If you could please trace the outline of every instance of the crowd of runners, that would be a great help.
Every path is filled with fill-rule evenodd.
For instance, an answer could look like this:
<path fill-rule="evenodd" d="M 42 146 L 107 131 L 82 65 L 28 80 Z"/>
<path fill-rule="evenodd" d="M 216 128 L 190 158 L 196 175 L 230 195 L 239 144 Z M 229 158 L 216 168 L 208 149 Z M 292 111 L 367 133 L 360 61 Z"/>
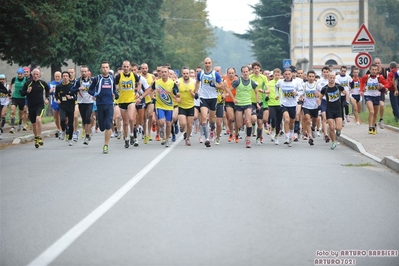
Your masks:
<path fill-rule="evenodd" d="M 224 74 L 220 66 L 213 66 L 211 58 L 204 58 L 203 65 L 193 69 L 184 66 L 180 71 L 181 77 L 177 76 L 169 64 L 159 65 L 152 72 L 146 63 L 138 64 L 124 61 L 114 74 L 108 62 L 102 62 L 99 75 L 93 77 L 87 66 L 80 66 L 80 77 L 76 78 L 75 70 L 71 68 L 66 71 L 54 73 L 54 80 L 48 83 L 41 79 L 40 68 L 17 68 L 17 75 L 7 85 L 4 74 L 0 74 L 1 134 L 3 130 L 8 106 L 11 105 L 10 132 L 28 130 L 27 121 L 31 122 L 37 149 L 44 144 L 41 135 L 41 121 L 46 103 L 51 107 L 57 129 L 56 137 L 67 142 L 70 147 L 83 138 L 83 144 L 88 146 L 95 131 L 104 131 L 103 153 L 107 154 L 110 138 L 122 139 L 124 148 L 158 142 L 168 148 L 179 133 L 183 134 L 184 145 L 191 146 L 193 142 L 209 147 L 221 144 L 223 134 L 225 142 L 244 143 L 246 148 L 251 148 L 252 142 L 259 146 L 263 144 L 266 136 L 277 146 L 281 141 L 290 147 L 301 138 L 313 146 L 317 137 L 322 137 L 333 151 L 337 146 L 337 137 L 346 123 L 351 122 L 349 116 L 350 106 L 354 116 L 354 123 L 360 124 L 359 115 L 361 111 L 363 98 L 369 115 L 368 121 L 369 127 L 367 134 L 377 135 L 377 126 L 384 128 L 384 110 L 385 94 L 389 95 L 395 118 L 399 120 L 398 70 L 395 62 L 391 62 L 389 69 L 381 68 L 381 62 L 377 57 L 365 76 L 359 77 L 359 69 L 342 66 L 336 74 L 329 65 L 322 68 L 320 77 L 313 69 L 306 72 L 293 66 L 283 69 L 264 70 L 258 61 L 247 65 L 238 70 L 229 67 Z M 16 123 L 16 109 L 20 120 Z M 79 127 L 79 115 L 83 124 Z"/>

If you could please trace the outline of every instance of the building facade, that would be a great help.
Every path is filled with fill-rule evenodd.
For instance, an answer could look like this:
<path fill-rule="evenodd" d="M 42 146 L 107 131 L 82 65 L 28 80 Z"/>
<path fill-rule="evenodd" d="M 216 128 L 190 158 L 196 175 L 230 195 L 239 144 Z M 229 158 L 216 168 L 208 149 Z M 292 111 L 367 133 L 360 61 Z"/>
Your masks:
<path fill-rule="evenodd" d="M 355 64 L 355 58 L 358 53 L 352 53 L 351 44 L 359 28 L 359 0 L 313 0 L 313 63 L 314 69 L 327 65 L 343 65 L 350 66 Z M 291 33 L 291 47 L 290 54 L 292 63 L 306 70 L 307 70 L 309 57 L 310 21 L 310 0 L 292 0 Z M 364 17 L 365 25 L 368 26 L 368 0 L 364 0 Z"/>

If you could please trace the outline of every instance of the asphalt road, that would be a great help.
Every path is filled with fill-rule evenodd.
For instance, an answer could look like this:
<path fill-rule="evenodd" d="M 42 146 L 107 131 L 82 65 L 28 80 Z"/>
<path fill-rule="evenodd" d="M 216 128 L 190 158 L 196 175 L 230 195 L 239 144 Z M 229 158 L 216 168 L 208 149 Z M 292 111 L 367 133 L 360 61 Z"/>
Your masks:
<path fill-rule="evenodd" d="M 181 138 L 168 149 L 154 141 L 147 145 L 125 149 L 121 140 L 111 139 L 109 155 L 102 155 L 102 133 L 95 134 L 89 146 L 82 145 L 82 139 L 72 147 L 57 139 L 46 138 L 43 147 L 35 149 L 32 143 L 0 150 L 1 159 L 0 200 L 1 205 L 0 244 L 0 265 L 240 265 L 315 265 L 315 259 L 332 258 L 332 254 L 320 252 L 343 251 L 396 250 L 396 256 L 386 257 L 354 256 L 337 257 L 343 259 L 356 259 L 356 265 L 399 265 L 397 253 L 399 249 L 399 177 L 395 172 L 340 144 L 334 152 L 319 137 L 314 148 L 302 141 L 290 148 L 282 144 L 275 146 L 267 139 L 264 145 L 246 149 L 244 141 L 229 144 L 224 136 L 221 145 L 208 148 L 192 139 L 193 146 L 187 148 Z"/>

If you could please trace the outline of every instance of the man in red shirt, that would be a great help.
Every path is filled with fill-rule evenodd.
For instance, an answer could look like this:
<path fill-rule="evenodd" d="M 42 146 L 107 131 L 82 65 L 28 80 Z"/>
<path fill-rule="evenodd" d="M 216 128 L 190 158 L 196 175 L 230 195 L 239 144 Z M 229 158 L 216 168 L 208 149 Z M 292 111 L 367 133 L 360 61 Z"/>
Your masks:
<path fill-rule="evenodd" d="M 389 96 L 391 104 L 391 105 L 395 119 L 395 121 L 399 121 L 399 96 L 398 87 L 396 84 L 395 79 L 395 75 L 398 71 L 397 65 L 396 62 L 391 62 L 390 65 L 390 71 L 388 74 L 388 80 L 391 84 L 392 85 L 388 88 L 389 90 Z"/>

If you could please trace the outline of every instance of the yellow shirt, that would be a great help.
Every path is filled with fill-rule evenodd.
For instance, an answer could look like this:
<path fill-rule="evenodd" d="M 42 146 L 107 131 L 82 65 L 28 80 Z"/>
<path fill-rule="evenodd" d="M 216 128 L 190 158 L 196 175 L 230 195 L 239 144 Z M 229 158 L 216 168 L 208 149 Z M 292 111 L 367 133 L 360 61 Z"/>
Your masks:
<path fill-rule="evenodd" d="M 148 85 L 151 86 L 154 80 L 153 81 L 153 76 L 149 73 L 147 73 L 147 77 L 142 76 L 147 80 Z M 147 104 L 151 102 L 152 100 L 152 99 L 151 95 L 147 95 L 146 97 L 145 95 L 145 103 Z"/>
<path fill-rule="evenodd" d="M 176 85 L 172 79 L 169 79 L 165 82 L 161 79 L 154 81 L 152 88 L 155 89 L 156 95 L 156 108 L 159 108 L 165 110 L 169 110 L 173 111 L 174 107 L 173 100 L 172 94 L 173 96 L 173 89 L 174 89 Z"/>
<path fill-rule="evenodd" d="M 136 79 L 133 73 L 128 73 L 130 74 L 126 77 L 124 73 L 121 73 L 118 85 L 118 89 L 119 95 L 118 103 L 132 103 L 136 101 L 136 97 L 135 90 Z"/>
<path fill-rule="evenodd" d="M 189 83 L 185 83 L 183 78 L 180 78 L 179 81 L 179 87 L 178 85 L 180 96 L 180 103 L 178 103 L 178 105 L 180 108 L 187 109 L 194 107 L 194 98 L 191 93 L 190 91 L 194 92 L 195 90 L 195 84 L 193 80 L 191 79 L 189 79 Z"/>
<path fill-rule="evenodd" d="M 257 90 L 261 89 L 262 90 L 266 90 L 266 86 L 268 86 L 268 81 L 267 77 L 262 74 L 259 74 L 257 77 L 253 74 L 252 73 L 249 77 L 258 84 L 257 89 Z M 256 99 L 255 90 L 253 90 L 251 94 L 251 97 L 252 103 L 256 103 Z M 261 101 L 265 96 L 265 94 L 259 94 L 259 101 Z"/>

